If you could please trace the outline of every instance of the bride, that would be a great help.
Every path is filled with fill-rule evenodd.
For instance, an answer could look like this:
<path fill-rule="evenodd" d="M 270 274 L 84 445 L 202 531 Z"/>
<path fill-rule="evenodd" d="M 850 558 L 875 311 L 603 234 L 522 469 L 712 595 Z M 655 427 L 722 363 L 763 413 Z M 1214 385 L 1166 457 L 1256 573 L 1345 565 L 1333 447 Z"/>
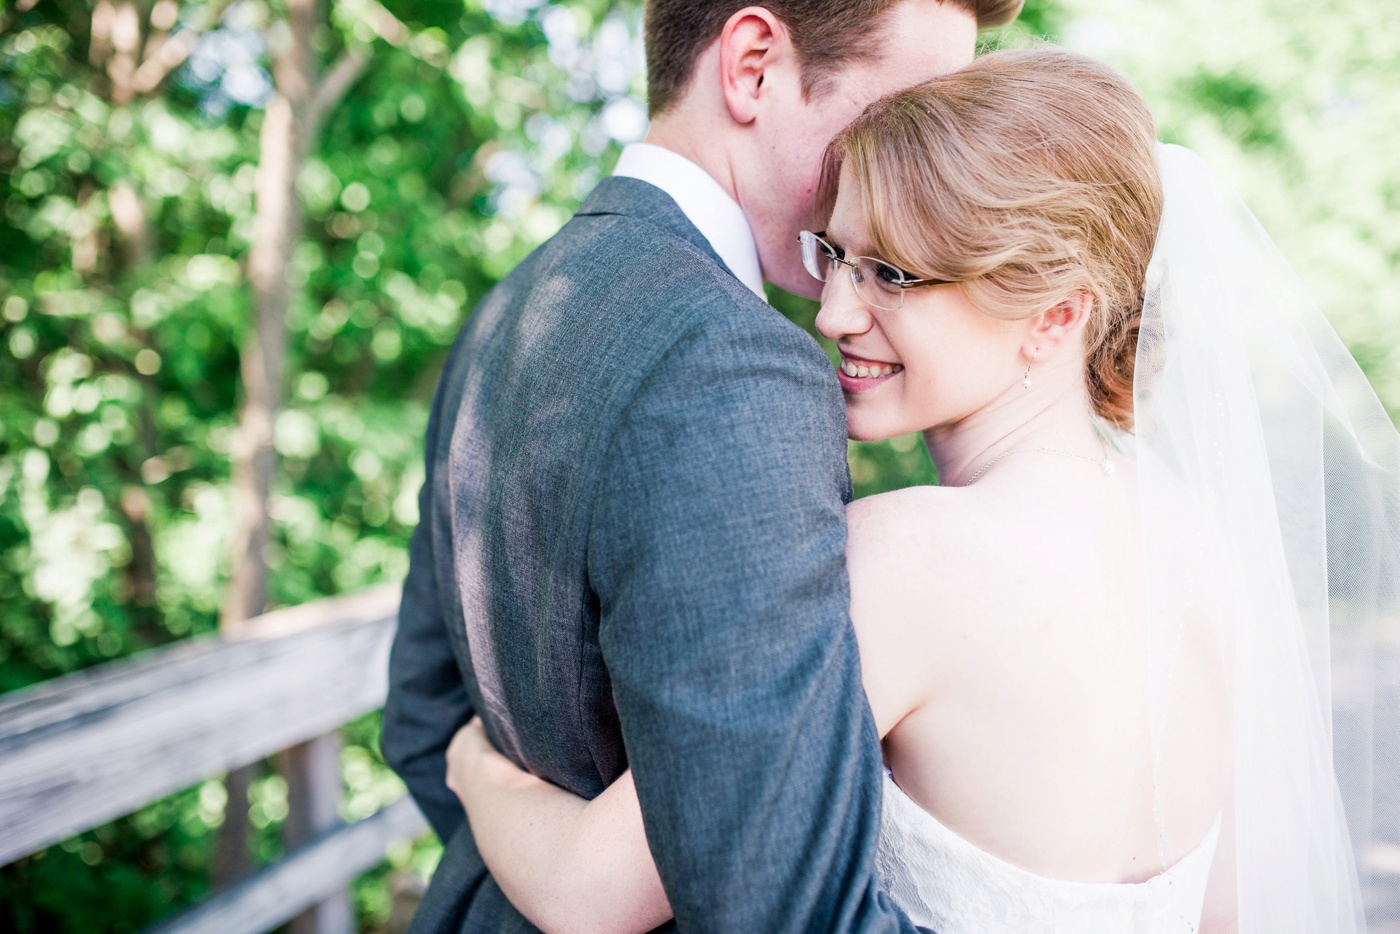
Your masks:
<path fill-rule="evenodd" d="M 941 483 L 869 497 L 849 506 L 848 568 L 865 687 L 882 739 L 888 774 L 877 863 L 883 889 L 917 923 L 943 934 L 1031 932 L 1352 932 L 1366 929 L 1352 848 L 1365 844 L 1370 769 L 1360 754 L 1340 778 L 1333 766 L 1328 634 L 1344 626 L 1347 657 L 1364 664 L 1376 620 L 1393 610 L 1397 517 L 1395 432 L 1363 377 L 1250 215 L 1187 150 L 1156 145 L 1152 116 L 1128 82 L 1107 67 L 1068 52 L 1047 49 L 987 55 L 965 70 L 877 102 L 831 144 L 824 174 L 826 230 L 800 237 L 807 270 L 825 283 L 817 328 L 837 345 L 851 438 L 869 440 L 922 431 Z M 629 774 L 588 803 L 526 774 L 492 750 L 476 722 L 449 749 L 449 773 L 485 862 L 510 900 L 544 931 L 647 931 L 670 917 Z"/>

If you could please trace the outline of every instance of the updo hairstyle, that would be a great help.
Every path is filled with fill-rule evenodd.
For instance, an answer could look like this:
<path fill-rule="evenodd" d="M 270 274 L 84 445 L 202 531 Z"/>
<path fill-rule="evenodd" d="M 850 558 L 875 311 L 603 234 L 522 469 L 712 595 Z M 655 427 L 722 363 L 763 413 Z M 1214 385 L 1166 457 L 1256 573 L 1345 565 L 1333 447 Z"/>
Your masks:
<path fill-rule="evenodd" d="M 1145 277 L 1162 211 L 1162 189 L 1155 156 L 1156 129 L 1148 107 L 1126 79 L 1110 67 L 1069 51 L 1044 48 L 989 53 L 962 70 L 876 101 L 829 144 L 824 163 L 817 210 L 829 217 L 844 164 L 860 185 L 872 245 L 884 259 L 916 276 L 956 279 L 970 301 L 985 314 L 1008 319 L 1032 318 L 1081 289 L 1094 299 L 1085 331 L 1087 387 L 1094 412 L 1123 431 L 1133 425 L 1133 375 Z"/>

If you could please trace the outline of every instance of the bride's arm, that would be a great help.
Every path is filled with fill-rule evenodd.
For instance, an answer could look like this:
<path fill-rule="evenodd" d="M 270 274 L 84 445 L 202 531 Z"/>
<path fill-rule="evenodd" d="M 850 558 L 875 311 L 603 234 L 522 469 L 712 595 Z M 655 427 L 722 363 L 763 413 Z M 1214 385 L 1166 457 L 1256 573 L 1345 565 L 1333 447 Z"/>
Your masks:
<path fill-rule="evenodd" d="M 480 854 L 504 894 L 525 917 L 547 934 L 583 934 L 587 932 L 648 932 L 673 916 L 645 838 L 641 812 L 630 770 L 590 802 L 526 773 L 493 749 L 478 718 L 459 731 L 447 750 L 447 783 L 462 801 Z"/>

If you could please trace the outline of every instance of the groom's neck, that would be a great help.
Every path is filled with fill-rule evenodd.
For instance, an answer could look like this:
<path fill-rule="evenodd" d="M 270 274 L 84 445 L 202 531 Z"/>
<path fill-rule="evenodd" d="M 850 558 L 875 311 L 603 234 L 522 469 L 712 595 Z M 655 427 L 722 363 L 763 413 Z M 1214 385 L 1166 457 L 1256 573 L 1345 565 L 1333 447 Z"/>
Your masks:
<path fill-rule="evenodd" d="M 732 130 L 731 126 L 718 125 L 718 121 L 707 119 L 703 113 L 694 113 L 699 108 L 684 108 L 669 111 L 653 121 L 644 141 L 677 153 L 705 170 L 734 200 L 742 205 L 728 150 L 726 132 Z"/>

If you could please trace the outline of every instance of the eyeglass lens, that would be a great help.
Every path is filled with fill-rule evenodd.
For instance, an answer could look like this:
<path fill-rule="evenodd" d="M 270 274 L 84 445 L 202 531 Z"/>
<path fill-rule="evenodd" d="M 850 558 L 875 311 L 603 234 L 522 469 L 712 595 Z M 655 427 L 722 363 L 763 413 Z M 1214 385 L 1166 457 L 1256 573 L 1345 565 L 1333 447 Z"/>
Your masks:
<path fill-rule="evenodd" d="M 902 280 L 900 273 L 892 267 L 868 257 L 861 256 L 853 259 L 857 266 L 852 270 L 856 288 L 862 299 L 874 306 L 889 310 L 897 309 L 902 305 L 903 291 L 899 284 Z"/>
<path fill-rule="evenodd" d="M 804 266 L 811 276 L 829 285 L 837 265 L 847 265 L 855 290 L 862 300 L 878 308 L 893 310 L 902 306 L 903 290 L 900 285 L 904 278 L 897 269 L 869 257 L 860 256 L 845 260 L 838 260 L 832 247 L 814 234 L 803 232 L 801 243 Z"/>

